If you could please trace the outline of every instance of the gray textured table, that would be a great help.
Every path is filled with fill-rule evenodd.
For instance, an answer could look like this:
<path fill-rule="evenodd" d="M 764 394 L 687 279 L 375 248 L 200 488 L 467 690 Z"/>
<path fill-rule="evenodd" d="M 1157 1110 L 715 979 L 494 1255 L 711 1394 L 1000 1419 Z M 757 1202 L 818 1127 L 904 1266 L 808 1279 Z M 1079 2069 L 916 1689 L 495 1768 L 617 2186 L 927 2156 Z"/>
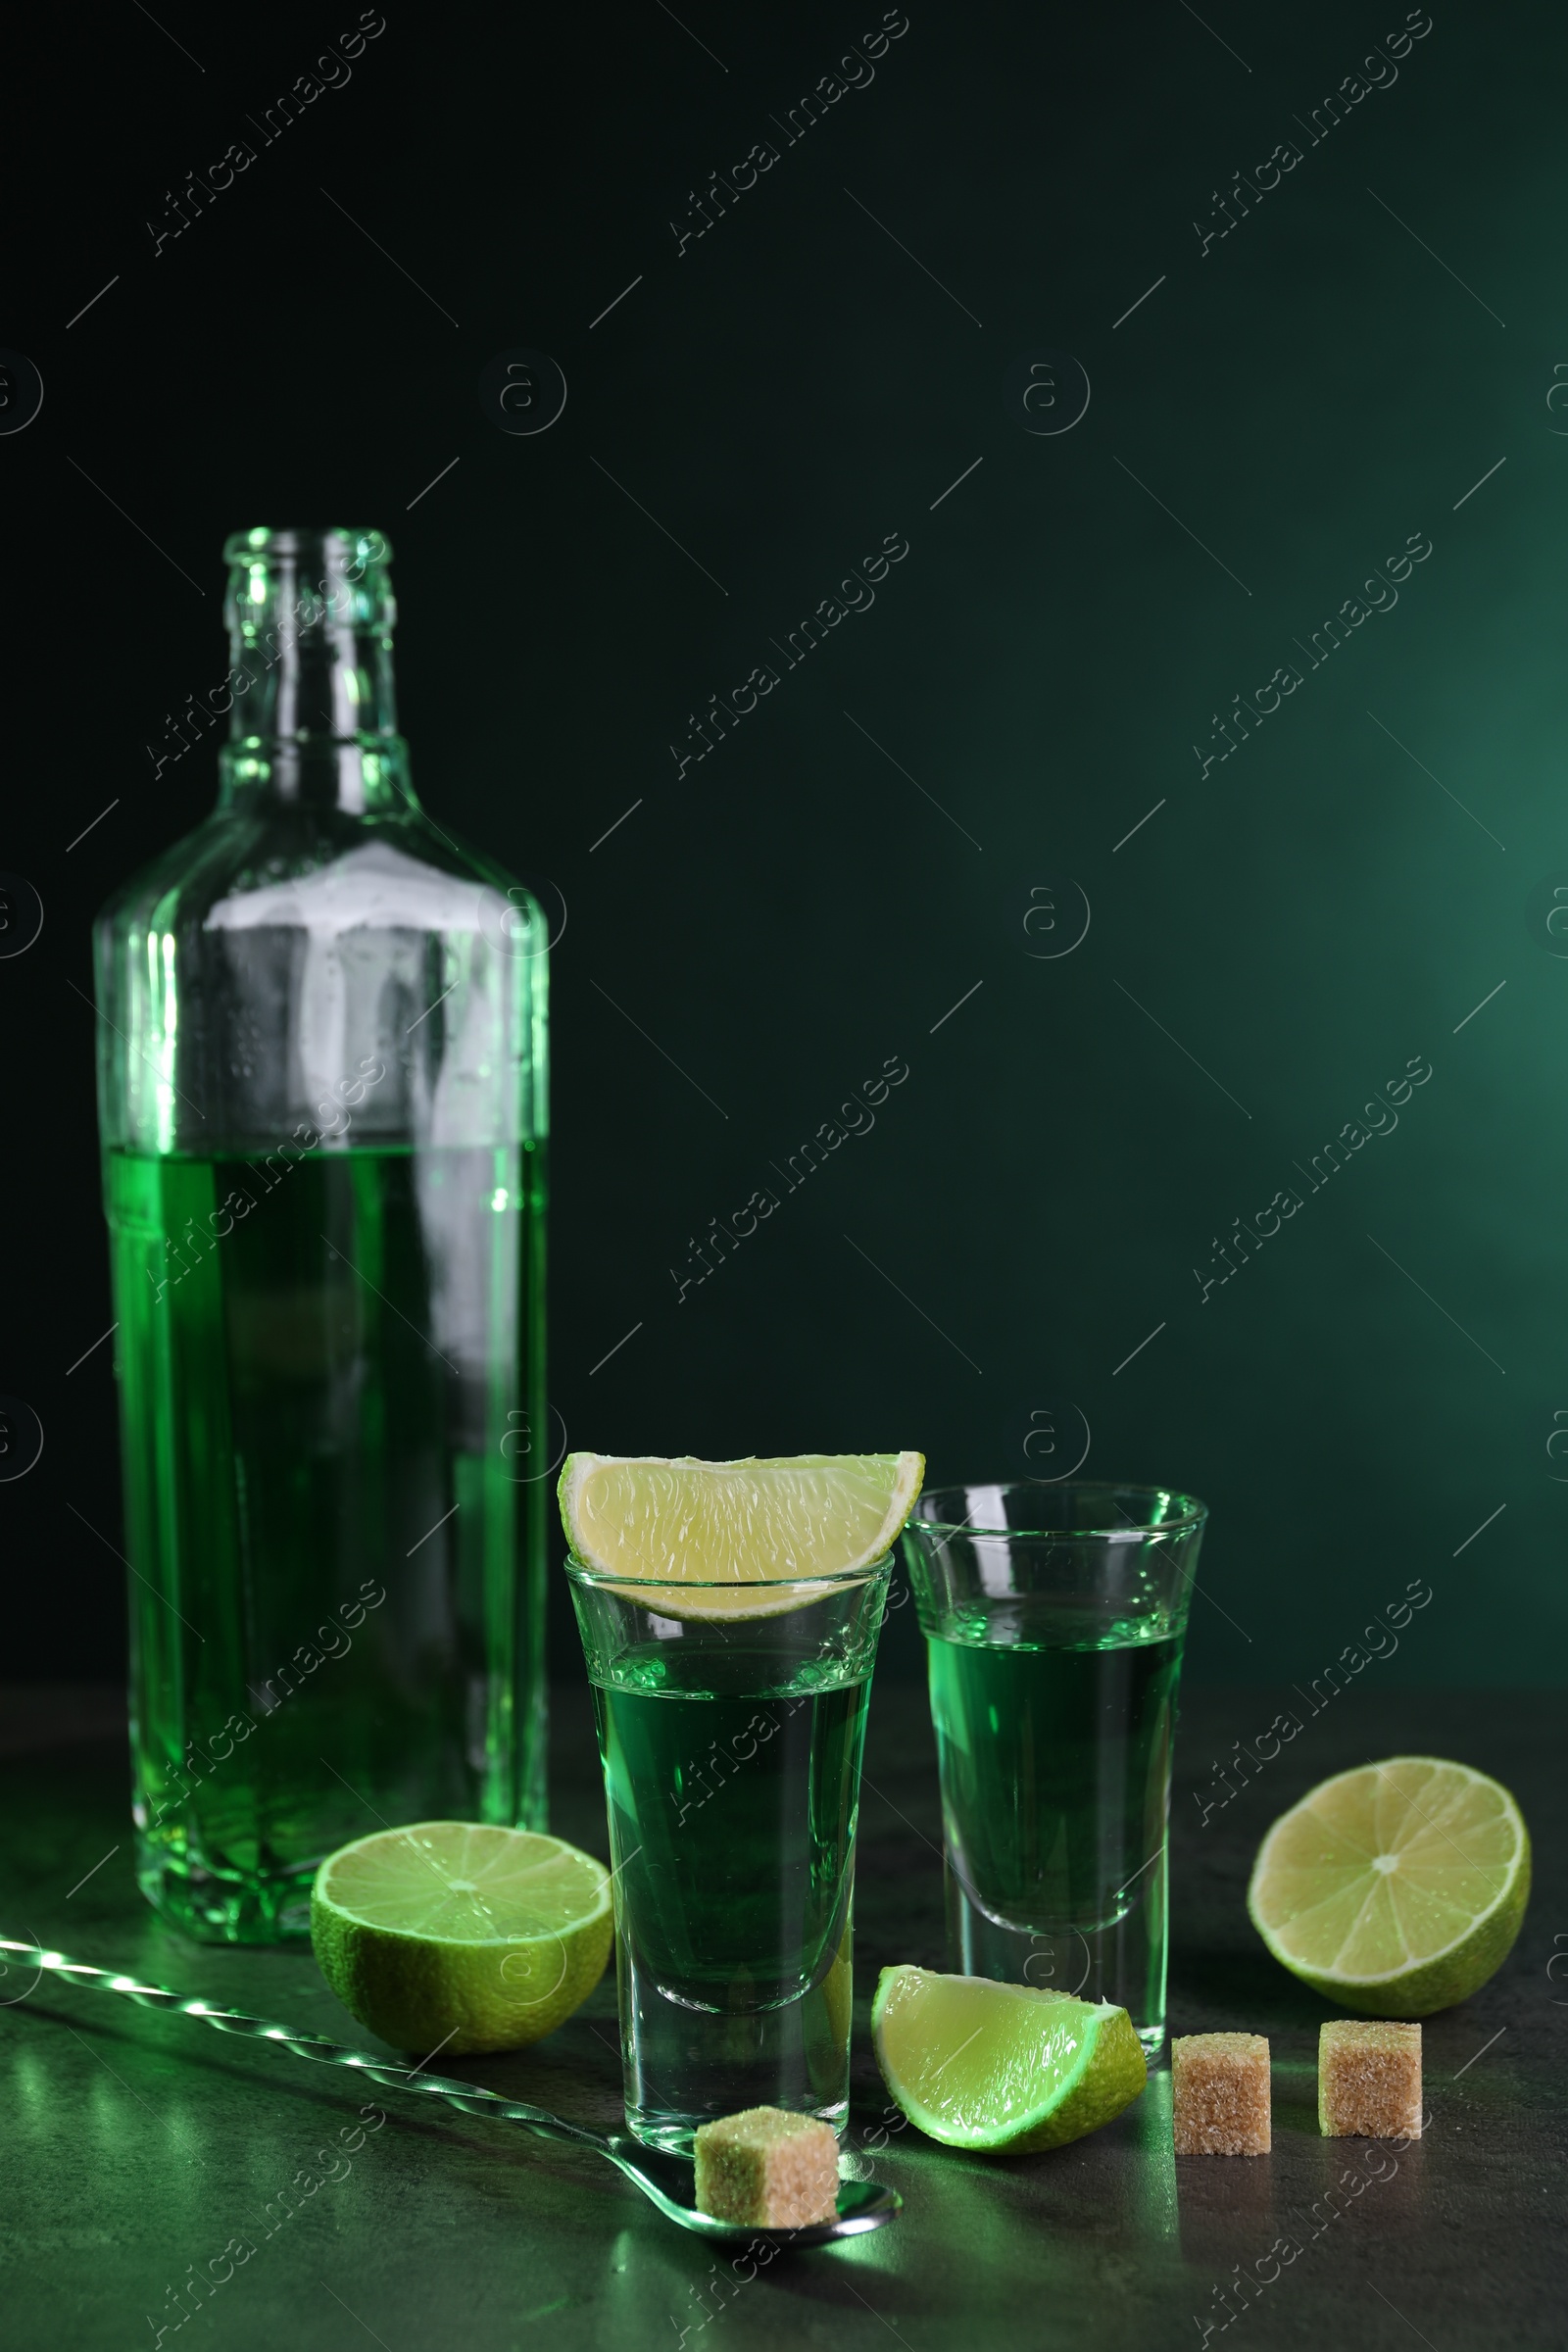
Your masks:
<path fill-rule="evenodd" d="M 353 2082 L 251 2044 L 60 1985 L 0 1984 L 5 2194 L 0 2278 L 5 2342 L 19 2351 L 151 2347 L 172 2287 L 240 2239 L 257 2249 L 171 2341 L 297 2352 L 378 2341 L 389 2352 L 561 2347 L 933 2346 L 1194 2348 L 1211 2329 L 1257 2352 L 1274 2345 L 1557 2347 L 1568 2339 L 1563 2258 L 1568 1961 L 1548 1976 L 1553 1951 L 1568 1953 L 1562 1699 L 1549 1693 L 1346 1693 L 1259 1780 L 1201 1827 L 1193 1789 L 1210 1787 L 1210 1760 L 1271 1721 L 1274 1693 L 1190 1692 L 1184 1704 L 1174 1826 L 1172 2030 L 1263 2030 L 1274 2042 L 1275 2148 L 1269 2160 L 1174 2159 L 1163 2070 L 1129 2114 L 1092 2139 L 1046 2156 L 1000 2163 L 944 2152 L 905 2129 L 873 2160 L 907 2201 L 901 2223 L 866 2241 L 790 2258 L 749 2279 L 666 2224 L 607 2167 L 498 2125 L 386 2095 L 361 2145 Z M 1402 2152 L 1317 2136 L 1313 2100 L 1316 2029 L 1329 2008 L 1272 1964 L 1247 1925 L 1243 1901 L 1249 1860 L 1267 1822 L 1327 1771 L 1400 1749 L 1451 1754 L 1497 1774 L 1519 1796 L 1537 1844 L 1536 1893 L 1515 1954 L 1476 2000 L 1426 2025 L 1427 2137 Z M 164 1929 L 135 1895 L 128 1859 L 123 1734 L 102 1692 L 13 1693 L 0 1721 L 0 1923 L 95 1960 L 360 2041 L 304 1953 L 198 1949 Z M 919 1690 L 890 1684 L 874 1699 L 858 1875 L 856 2142 L 875 2141 L 885 2108 L 864 2026 L 877 1967 L 895 1959 L 942 1965 L 938 1813 L 930 1737 Z M 588 2121 L 614 2121 L 619 2081 L 611 1979 L 580 2013 L 537 2050 L 459 2070 Z M 555 1828 L 592 1849 L 606 1848 L 585 1691 L 564 1690 L 555 1715 Z M 1287 2233 L 1302 2249 L 1228 2322 L 1217 2292 Z M 322 2183 L 285 2220 L 275 2202 L 299 2174 Z"/>

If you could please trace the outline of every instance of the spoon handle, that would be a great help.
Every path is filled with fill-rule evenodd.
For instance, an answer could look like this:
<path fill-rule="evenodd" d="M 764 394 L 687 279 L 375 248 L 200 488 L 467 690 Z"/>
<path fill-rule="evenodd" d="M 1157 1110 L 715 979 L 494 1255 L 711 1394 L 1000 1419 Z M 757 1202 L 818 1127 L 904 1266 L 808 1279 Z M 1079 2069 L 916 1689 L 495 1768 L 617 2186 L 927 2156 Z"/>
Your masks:
<path fill-rule="evenodd" d="M 520 2123 L 541 2136 L 589 2148 L 619 2163 L 604 2136 L 525 2102 L 507 2099 L 477 2084 L 427 2074 L 422 2066 L 411 2068 L 250 2013 L 219 2007 L 161 1985 L 143 1984 L 123 1973 L 98 1968 L 48 1947 L 0 1937 L 0 1954 L 15 1954 L 21 1963 L 98 1991 L 120 1995 L 145 2007 L 175 2011 L 220 2031 L 268 2040 L 298 2058 L 351 2069 L 389 2089 L 437 2096 L 461 2111 Z"/>

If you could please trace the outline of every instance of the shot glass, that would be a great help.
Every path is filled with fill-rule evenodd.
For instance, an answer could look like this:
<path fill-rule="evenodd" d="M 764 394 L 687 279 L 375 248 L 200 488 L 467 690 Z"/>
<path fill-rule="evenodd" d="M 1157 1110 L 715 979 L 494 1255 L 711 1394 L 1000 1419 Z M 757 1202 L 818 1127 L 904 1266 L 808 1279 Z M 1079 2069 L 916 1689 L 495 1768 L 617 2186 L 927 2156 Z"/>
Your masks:
<path fill-rule="evenodd" d="M 767 1584 L 637 1586 L 569 1558 L 566 1566 L 593 1690 L 609 1810 L 626 2118 L 631 2133 L 648 2143 L 687 2153 L 703 2122 L 761 2104 L 815 2116 L 841 2130 L 848 2115 L 855 1848 L 861 1756 L 870 1679 L 892 1560 L 842 1575 Z"/>
<path fill-rule="evenodd" d="M 1168 1907 L 1167 1834 L 1175 1705 L 1189 1605 L 1207 1508 L 1190 1496 L 1159 1488 L 1071 1482 L 945 1488 L 924 1492 L 903 1539 L 926 1647 L 943 1805 L 949 1932 L 953 1965 L 963 1972 L 1124 2006 L 1151 2061 L 1164 2043 Z"/>

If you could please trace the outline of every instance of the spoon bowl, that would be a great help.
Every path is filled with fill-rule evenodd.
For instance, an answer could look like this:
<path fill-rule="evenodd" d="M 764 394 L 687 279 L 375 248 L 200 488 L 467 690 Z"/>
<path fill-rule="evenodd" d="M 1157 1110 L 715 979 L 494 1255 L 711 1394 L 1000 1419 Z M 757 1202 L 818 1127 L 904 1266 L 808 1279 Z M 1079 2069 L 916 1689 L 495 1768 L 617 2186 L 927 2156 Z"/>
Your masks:
<path fill-rule="evenodd" d="M 840 2180 L 836 2219 L 788 2229 L 769 2229 L 718 2219 L 696 2208 L 694 2167 L 690 2160 L 649 2148 L 620 2134 L 603 2140 L 602 2151 L 669 2220 L 716 2243 L 780 2250 L 806 2248 L 872 2231 L 897 2219 L 903 2200 L 891 2186 L 874 2180 Z"/>

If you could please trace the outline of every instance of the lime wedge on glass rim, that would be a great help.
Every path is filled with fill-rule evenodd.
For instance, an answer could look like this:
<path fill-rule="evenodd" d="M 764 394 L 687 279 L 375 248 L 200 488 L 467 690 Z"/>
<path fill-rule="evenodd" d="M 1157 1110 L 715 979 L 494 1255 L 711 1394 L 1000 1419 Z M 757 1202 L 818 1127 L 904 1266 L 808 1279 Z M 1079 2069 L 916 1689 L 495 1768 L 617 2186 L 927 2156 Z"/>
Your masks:
<path fill-rule="evenodd" d="M 1271 1827 L 1257 1854 L 1248 1897 L 1251 1921 L 1276 1960 L 1313 1988 L 1347 2008 L 1390 2020 L 1415 2020 L 1463 2000 L 1485 1984 L 1507 1956 L 1523 1921 L 1531 1880 L 1531 1842 L 1516 1801 L 1500 1784 L 1463 1764 L 1429 1757 L 1401 1756 L 1350 1770 L 1321 1783 Z"/>
<path fill-rule="evenodd" d="M 375 1834 L 340 1849 L 322 1863 L 313 1889 L 311 1931 L 316 1957 L 329 1987 L 360 2022 L 394 2047 L 425 2055 L 440 2047 L 453 2054 L 520 2047 L 549 2034 L 578 2007 L 604 1972 L 613 1932 L 611 1875 L 599 1861 L 555 1838 L 502 1827 L 432 1821 Z"/>
<path fill-rule="evenodd" d="M 884 1558 L 910 1513 L 924 1478 L 924 1456 L 907 1450 L 897 1454 L 810 1455 L 713 1462 L 691 1457 L 612 1457 L 583 1451 L 567 1455 L 558 1487 L 563 1522 L 573 1557 L 585 1567 L 615 1578 L 618 1590 L 670 1615 L 754 1617 L 800 1606 L 802 1582 L 851 1575 Z"/>
<path fill-rule="evenodd" d="M 878 2065 L 897 2106 L 924 2132 L 944 2144 L 987 2153 L 1022 2155 L 1065 2144 L 1108 2124 L 1140 2094 L 1148 2078 L 1145 2055 L 1126 2010 L 1058 1992 L 937 1973 L 906 1965 L 882 1970 L 873 2006 L 872 2027 Z"/>

